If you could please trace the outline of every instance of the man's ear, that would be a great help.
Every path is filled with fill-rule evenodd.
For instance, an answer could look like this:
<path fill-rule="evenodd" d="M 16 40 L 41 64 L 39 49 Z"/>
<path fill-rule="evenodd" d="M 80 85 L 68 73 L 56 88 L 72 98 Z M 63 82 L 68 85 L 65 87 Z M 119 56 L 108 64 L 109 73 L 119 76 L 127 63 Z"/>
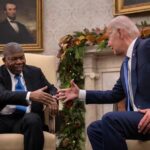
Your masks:
<path fill-rule="evenodd" d="M 5 57 L 3 57 L 2 60 L 5 64 Z"/>
<path fill-rule="evenodd" d="M 125 30 L 120 28 L 117 29 L 117 30 L 121 39 L 124 39 L 125 37 Z"/>

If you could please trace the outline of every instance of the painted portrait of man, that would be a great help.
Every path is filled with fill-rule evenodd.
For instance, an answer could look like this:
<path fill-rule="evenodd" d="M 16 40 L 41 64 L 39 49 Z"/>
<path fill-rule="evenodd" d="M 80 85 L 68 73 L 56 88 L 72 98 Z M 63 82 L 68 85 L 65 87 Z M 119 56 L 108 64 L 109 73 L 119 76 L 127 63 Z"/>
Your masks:
<path fill-rule="evenodd" d="M 0 13 L 2 14 L 0 20 L 0 44 L 5 44 L 9 42 L 16 42 L 22 44 L 32 44 L 36 43 L 36 0 L 32 0 L 28 1 L 24 0 L 0 0 Z"/>

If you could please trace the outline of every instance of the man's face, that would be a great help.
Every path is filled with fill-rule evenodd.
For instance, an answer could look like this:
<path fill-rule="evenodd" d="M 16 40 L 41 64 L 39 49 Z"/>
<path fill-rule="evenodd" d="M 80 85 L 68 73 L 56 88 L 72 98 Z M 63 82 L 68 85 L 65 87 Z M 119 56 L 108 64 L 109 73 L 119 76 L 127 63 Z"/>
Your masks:
<path fill-rule="evenodd" d="M 19 51 L 21 52 L 16 52 L 13 54 L 6 56 L 3 61 L 4 61 L 4 62 L 6 66 L 11 72 L 11 73 L 16 74 L 20 74 L 23 70 L 23 68 L 26 62 L 25 58 L 24 53 L 23 51 Z"/>
<path fill-rule="evenodd" d="M 6 16 L 12 20 L 15 20 L 16 18 L 16 5 L 14 4 L 8 4 L 10 3 L 6 4 L 6 8 L 5 12 Z"/>
<path fill-rule="evenodd" d="M 110 28 L 108 31 L 109 42 L 108 40 L 108 46 L 112 48 L 113 53 L 116 55 L 124 55 L 125 51 L 125 48 L 124 41 L 121 36 L 121 32 L 119 30 L 115 29 L 111 30 Z"/>

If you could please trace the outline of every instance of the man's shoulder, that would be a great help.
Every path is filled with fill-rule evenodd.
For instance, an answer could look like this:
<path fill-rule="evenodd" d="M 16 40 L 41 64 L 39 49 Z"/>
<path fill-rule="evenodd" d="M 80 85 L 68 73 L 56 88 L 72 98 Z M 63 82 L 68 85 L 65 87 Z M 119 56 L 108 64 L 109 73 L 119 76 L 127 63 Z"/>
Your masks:
<path fill-rule="evenodd" d="M 31 77 L 29 78 L 34 78 L 35 76 L 35 78 L 39 77 L 43 75 L 43 73 L 41 69 L 35 66 L 29 65 L 25 65 L 23 70 L 23 74 L 26 76 Z"/>
<path fill-rule="evenodd" d="M 27 28 L 24 24 L 17 21 L 18 26 L 22 28 L 27 29 Z"/>
<path fill-rule="evenodd" d="M 138 38 L 135 43 L 134 48 L 141 49 L 145 47 L 150 46 L 150 38 Z"/>
<path fill-rule="evenodd" d="M 4 64 L 0 66 L 0 76 L 6 76 L 4 75 L 8 74 L 8 72 L 5 65 Z"/>
<path fill-rule="evenodd" d="M 144 44 L 148 42 L 149 44 L 150 42 L 150 38 L 139 38 L 138 41 L 140 44 Z"/>
<path fill-rule="evenodd" d="M 35 71 L 39 71 L 42 70 L 38 67 L 26 64 L 24 68 L 26 70 Z"/>
<path fill-rule="evenodd" d="M 8 23 L 8 21 L 6 20 L 4 20 L 0 22 L 0 26 L 3 27 L 4 26 L 5 27 Z"/>
<path fill-rule="evenodd" d="M 41 68 L 35 66 L 29 65 L 25 65 L 24 68 L 24 72 L 26 72 L 28 74 L 33 74 L 31 75 L 35 74 L 33 75 L 38 75 L 42 73 L 42 72 Z"/>

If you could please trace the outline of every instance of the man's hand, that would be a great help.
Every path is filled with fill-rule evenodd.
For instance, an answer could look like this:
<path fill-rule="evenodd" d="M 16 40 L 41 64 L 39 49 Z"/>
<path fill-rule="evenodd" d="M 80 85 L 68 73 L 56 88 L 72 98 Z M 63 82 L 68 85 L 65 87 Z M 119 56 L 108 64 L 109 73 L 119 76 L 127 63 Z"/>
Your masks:
<path fill-rule="evenodd" d="M 140 121 L 138 125 L 138 129 L 139 133 L 144 133 L 142 134 L 150 133 L 150 109 L 145 109 L 141 110 L 140 108 L 139 112 L 143 113 L 144 115 L 142 119 Z"/>
<path fill-rule="evenodd" d="M 62 89 L 58 90 L 57 94 L 56 95 L 56 96 L 58 100 L 63 100 L 61 101 L 65 102 L 76 99 L 77 97 L 78 99 L 79 93 L 79 87 L 75 84 L 73 80 L 71 80 L 70 85 L 71 83 L 71 87 L 66 89 Z"/>
<path fill-rule="evenodd" d="M 47 86 L 44 87 L 35 91 L 32 91 L 30 94 L 30 100 L 39 102 L 44 104 L 48 106 L 49 105 L 51 105 L 56 102 L 57 103 L 55 98 L 51 95 L 45 92 L 44 92 L 47 88 Z"/>
<path fill-rule="evenodd" d="M 52 97 L 56 100 L 54 101 L 50 104 L 48 106 L 49 110 L 51 115 L 56 115 L 57 114 L 59 110 L 59 106 L 57 102 L 57 100 L 55 96 Z"/>

